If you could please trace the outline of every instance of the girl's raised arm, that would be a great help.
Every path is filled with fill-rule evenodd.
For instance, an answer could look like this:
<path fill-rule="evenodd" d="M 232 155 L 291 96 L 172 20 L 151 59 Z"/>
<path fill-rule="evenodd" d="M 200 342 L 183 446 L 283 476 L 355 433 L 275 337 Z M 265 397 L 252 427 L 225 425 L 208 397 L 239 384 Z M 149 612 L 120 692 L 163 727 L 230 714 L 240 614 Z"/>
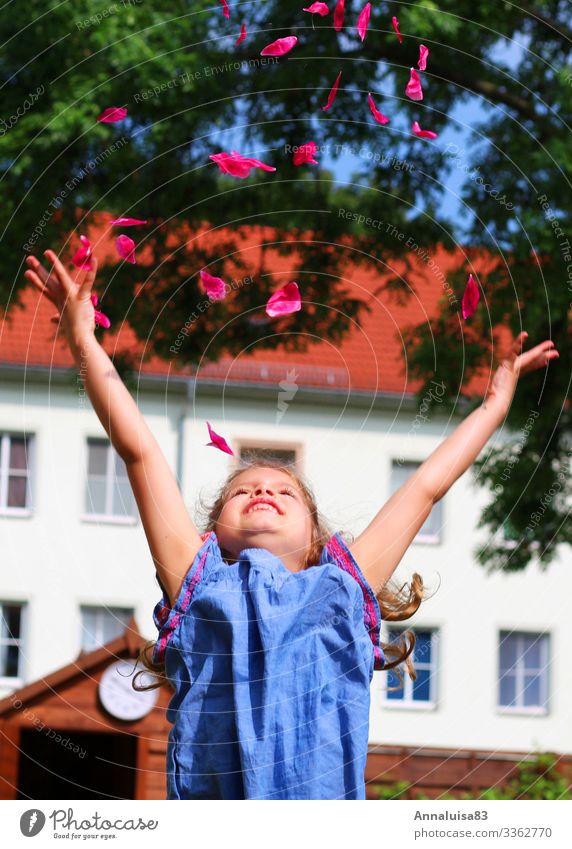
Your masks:
<path fill-rule="evenodd" d="M 559 356 L 552 341 L 547 340 L 524 354 L 520 353 L 526 332 L 522 332 L 514 341 L 510 352 L 497 369 L 493 381 L 481 406 L 474 410 L 391 497 L 368 526 L 349 548 L 373 589 L 377 592 L 391 576 L 431 511 L 433 504 L 440 500 L 453 484 L 473 463 L 494 432 L 503 421 L 510 407 L 518 379 L 522 374 L 546 366 L 551 359 Z"/>
<path fill-rule="evenodd" d="M 174 476 L 158 444 L 108 356 L 95 337 L 95 311 L 90 297 L 97 266 L 95 258 L 81 283 L 81 271 L 74 280 L 52 251 L 46 251 L 45 255 L 52 267 L 49 273 L 34 257 L 28 257 L 26 277 L 60 310 L 52 320 L 62 322 L 74 360 L 84 380 L 85 387 L 97 415 L 116 451 L 124 460 L 152 556 L 161 582 L 173 604 L 189 567 L 203 542 L 189 515 Z"/>

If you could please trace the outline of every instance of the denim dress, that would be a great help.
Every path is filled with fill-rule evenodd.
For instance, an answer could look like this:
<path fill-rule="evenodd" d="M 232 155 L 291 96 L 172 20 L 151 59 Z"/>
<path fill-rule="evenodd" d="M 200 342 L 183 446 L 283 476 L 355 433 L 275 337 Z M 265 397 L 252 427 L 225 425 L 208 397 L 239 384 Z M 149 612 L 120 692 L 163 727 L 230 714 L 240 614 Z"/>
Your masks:
<path fill-rule="evenodd" d="M 167 754 L 167 799 L 365 799 L 364 771 L 367 755 L 371 681 L 374 669 L 382 669 L 385 661 L 380 643 L 380 610 L 376 597 L 340 535 L 335 533 L 324 548 L 319 563 L 300 572 L 290 572 L 280 558 L 261 548 L 242 549 L 236 564 L 223 561 L 215 532 L 203 535 L 203 541 L 172 608 L 165 596 L 155 607 L 154 620 L 159 632 L 153 659 L 165 662 L 166 672 L 175 690 L 166 714 L 171 724 Z"/>

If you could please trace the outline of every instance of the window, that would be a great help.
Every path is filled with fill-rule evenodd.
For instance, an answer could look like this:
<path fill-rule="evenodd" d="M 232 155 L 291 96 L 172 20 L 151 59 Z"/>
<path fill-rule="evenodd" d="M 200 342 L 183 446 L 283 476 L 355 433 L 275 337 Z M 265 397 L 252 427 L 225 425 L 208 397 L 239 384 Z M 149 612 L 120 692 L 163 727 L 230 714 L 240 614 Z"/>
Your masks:
<path fill-rule="evenodd" d="M 297 445 L 288 446 L 281 443 L 274 446 L 271 443 L 259 444 L 242 443 L 239 448 L 239 456 L 242 461 L 249 461 L 269 458 L 276 458 L 285 465 L 298 465 L 301 459 L 301 446 Z"/>
<path fill-rule="evenodd" d="M 412 660 L 418 677 L 413 681 L 409 676 L 405 664 L 401 665 L 400 670 L 403 675 L 403 687 L 399 686 L 399 680 L 393 669 L 387 673 L 387 682 L 385 692 L 386 703 L 404 706 L 427 707 L 433 707 L 436 702 L 436 671 L 438 634 L 436 630 L 423 630 L 399 628 L 392 627 L 387 630 L 387 642 L 397 641 L 398 637 L 406 630 L 412 630 L 415 635 L 416 639 Z M 387 688 L 398 686 L 399 689 L 391 690 Z"/>
<path fill-rule="evenodd" d="M 499 708 L 545 713 L 547 709 L 548 689 L 548 635 L 544 634 L 501 632 L 499 647 Z"/>
<path fill-rule="evenodd" d="M 81 646 L 83 651 L 91 651 L 115 639 L 123 633 L 133 614 L 133 608 L 81 606 L 81 623 L 82 627 Z"/>
<path fill-rule="evenodd" d="M 413 541 L 416 543 L 420 542 L 427 543 L 441 543 L 443 516 L 443 501 L 442 499 L 435 504 L 426 520 L 419 530 Z M 393 459 L 391 471 L 391 492 L 392 494 L 398 490 L 421 465 L 419 462 L 408 461 L 399 462 Z"/>
<path fill-rule="evenodd" d="M 108 440 L 88 438 L 88 459 L 87 480 L 85 498 L 85 512 L 87 517 L 108 520 L 133 520 L 136 516 L 136 504 L 131 488 L 125 464 Z"/>
<path fill-rule="evenodd" d="M 31 510 L 30 461 L 31 437 L 4 433 L 0 435 L 0 512 L 15 515 L 24 513 L 28 514 Z"/>
<path fill-rule="evenodd" d="M 22 652 L 22 634 L 23 604 L 2 602 L 0 606 L 0 678 L 19 678 L 21 674 Z"/>

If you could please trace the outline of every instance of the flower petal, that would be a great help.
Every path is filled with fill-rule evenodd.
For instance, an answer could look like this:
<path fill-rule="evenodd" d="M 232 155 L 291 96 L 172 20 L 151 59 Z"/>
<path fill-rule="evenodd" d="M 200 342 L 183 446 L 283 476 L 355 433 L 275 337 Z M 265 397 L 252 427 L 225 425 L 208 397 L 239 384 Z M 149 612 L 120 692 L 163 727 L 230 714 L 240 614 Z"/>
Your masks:
<path fill-rule="evenodd" d="M 333 16 L 334 28 L 336 32 L 339 32 L 343 26 L 345 15 L 345 0 L 339 0 L 335 7 Z"/>
<path fill-rule="evenodd" d="M 326 106 L 322 107 L 323 111 L 328 110 L 332 105 L 336 97 L 337 92 L 342 73 L 341 70 L 336 79 L 334 84 L 331 89 L 329 94 Z"/>
<path fill-rule="evenodd" d="M 461 306 L 463 319 L 466 319 L 472 316 L 476 310 L 480 297 L 479 289 L 473 278 L 472 274 L 470 274 L 462 298 L 462 302 Z"/>
<path fill-rule="evenodd" d="M 399 22 L 396 16 L 392 16 L 392 25 L 395 32 L 398 38 L 400 43 L 403 43 L 403 38 L 400 32 L 399 31 Z"/>
<path fill-rule="evenodd" d="M 120 256 L 130 263 L 135 264 L 136 262 L 134 251 L 135 247 L 135 242 L 129 237 L 121 233 L 116 240 L 116 247 Z"/>
<path fill-rule="evenodd" d="M 281 56 L 291 51 L 297 43 L 297 37 L 293 36 L 287 36 L 289 37 L 280 38 L 264 47 L 260 55 L 263 56 Z"/>
<path fill-rule="evenodd" d="M 211 300 L 223 300 L 226 294 L 225 290 L 226 286 L 225 281 L 221 278 L 213 276 L 208 272 L 204 270 L 200 270 L 200 276 L 203 283 L 205 292 Z"/>
<path fill-rule="evenodd" d="M 420 80 L 419 75 L 415 69 L 411 67 L 410 72 L 410 78 L 405 90 L 405 94 L 410 98 L 415 101 L 423 100 L 423 93 Z"/>
<path fill-rule="evenodd" d="M 221 153 L 210 155 L 209 158 L 217 163 L 222 173 L 241 178 L 249 177 L 251 168 L 247 164 L 236 159 L 236 158 L 225 152 L 221 152 Z"/>
<path fill-rule="evenodd" d="M 93 292 L 90 297 L 92 305 L 94 306 L 94 317 L 96 324 L 104 327 L 108 329 L 111 325 L 110 319 L 101 312 L 95 308 L 98 303 L 98 296 Z"/>
<path fill-rule="evenodd" d="M 234 453 L 224 438 L 216 433 L 210 426 L 209 422 L 206 422 L 208 428 L 210 440 L 212 441 L 207 444 L 209 446 L 215 447 L 224 452 L 234 456 Z"/>
<path fill-rule="evenodd" d="M 115 219 L 110 222 L 112 225 L 131 226 L 135 226 L 149 223 L 145 220 L 141 220 L 133 218 L 125 217 Z"/>
<path fill-rule="evenodd" d="M 358 33 L 363 43 L 365 38 L 370 17 L 371 9 L 371 3 L 367 3 L 366 5 L 360 13 L 357 25 Z"/>
<path fill-rule="evenodd" d="M 266 305 L 266 313 L 272 317 L 289 314 L 301 310 L 301 302 L 300 293 L 296 282 L 292 281 L 271 296 Z"/>
<path fill-rule="evenodd" d="M 376 107 L 372 96 L 370 92 L 368 95 L 368 103 L 375 120 L 381 124 L 385 124 L 389 122 L 389 118 L 381 113 Z"/>
<path fill-rule="evenodd" d="M 427 59 L 429 55 L 429 51 L 427 47 L 421 44 L 419 48 L 419 53 L 418 68 L 421 72 L 426 70 Z"/>
<path fill-rule="evenodd" d="M 239 45 L 243 41 L 246 39 L 247 35 L 246 26 L 244 22 L 241 27 L 240 34 L 236 42 L 235 41 L 235 45 Z"/>
<path fill-rule="evenodd" d="M 416 120 L 412 125 L 412 132 L 417 136 L 421 138 L 437 138 L 438 134 L 432 131 L 428 130 L 422 130 L 419 124 Z"/>
<path fill-rule="evenodd" d="M 245 164 L 252 168 L 253 167 L 260 168 L 266 171 L 272 172 L 276 171 L 276 168 L 268 165 L 255 158 L 245 157 L 236 151 L 232 151 L 231 153 L 234 160 L 242 164 Z"/>
<path fill-rule="evenodd" d="M 87 237 L 80 235 L 80 241 L 82 242 L 82 246 L 75 253 L 72 258 L 73 265 L 77 268 L 89 270 L 93 268 L 91 260 L 92 250 L 90 241 Z"/>
<path fill-rule="evenodd" d="M 329 13 L 329 9 L 326 3 L 320 2 L 315 2 L 309 7 L 303 8 L 303 12 L 304 11 L 315 14 L 319 14 L 321 16 L 325 16 Z"/>
<path fill-rule="evenodd" d="M 97 118 L 98 123 L 99 122 L 113 123 L 124 119 L 127 115 L 127 109 L 122 107 L 109 107 L 104 110 Z"/>
<path fill-rule="evenodd" d="M 316 152 L 317 146 L 313 140 L 300 146 L 297 151 L 293 155 L 293 165 L 298 166 L 307 163 L 318 164 L 318 162 L 313 158 Z"/>
<path fill-rule="evenodd" d="M 230 18 L 230 13 L 227 0 L 219 0 L 223 7 L 223 16 L 228 19 Z"/>

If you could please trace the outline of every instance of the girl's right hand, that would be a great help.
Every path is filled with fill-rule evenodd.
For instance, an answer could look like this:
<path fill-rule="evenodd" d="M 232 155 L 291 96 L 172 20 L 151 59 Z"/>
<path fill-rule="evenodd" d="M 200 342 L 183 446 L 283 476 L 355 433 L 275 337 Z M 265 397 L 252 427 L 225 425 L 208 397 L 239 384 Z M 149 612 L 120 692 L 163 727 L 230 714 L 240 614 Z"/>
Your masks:
<path fill-rule="evenodd" d="M 91 256 L 92 268 L 85 271 L 80 269 L 73 278 L 52 250 L 46 250 L 44 255 L 52 267 L 48 272 L 34 256 L 28 256 L 26 260 L 29 268 L 25 273 L 26 278 L 59 310 L 50 320 L 55 323 L 61 322 L 65 330 L 70 345 L 94 333 L 95 327 L 95 309 L 91 301 L 91 293 L 97 270 L 97 260 Z"/>

